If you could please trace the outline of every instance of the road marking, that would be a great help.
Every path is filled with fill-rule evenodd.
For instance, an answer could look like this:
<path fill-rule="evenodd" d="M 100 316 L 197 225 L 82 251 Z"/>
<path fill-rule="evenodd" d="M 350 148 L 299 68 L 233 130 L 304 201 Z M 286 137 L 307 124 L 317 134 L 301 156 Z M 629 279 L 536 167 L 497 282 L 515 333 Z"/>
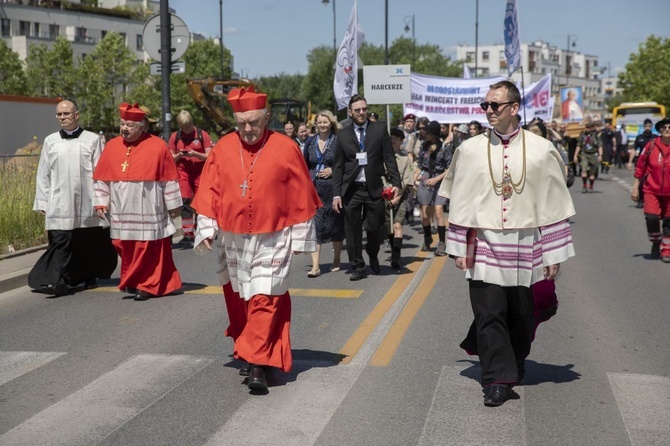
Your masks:
<path fill-rule="evenodd" d="M 428 253 L 420 251 L 415 255 L 415 260 L 405 267 L 412 272 L 409 274 L 402 274 L 391 287 L 383 298 L 361 324 L 340 351 L 345 357 L 341 363 L 348 364 L 358 352 L 382 318 L 405 291 L 426 259 Z"/>
<path fill-rule="evenodd" d="M 207 442 L 207 446 L 246 445 L 250 446 L 271 445 L 313 445 L 354 384 L 363 368 L 351 365 L 341 366 L 331 363 L 319 363 L 312 361 L 295 361 L 293 370 L 287 378 L 291 385 L 272 386 L 269 394 L 262 397 L 253 397 L 248 399 Z"/>
<path fill-rule="evenodd" d="M 608 373 L 608 378 L 625 425 L 632 446 L 659 445 L 665 445 L 670 444 L 670 398 L 670 378 L 661 376 L 632 374 Z"/>
<path fill-rule="evenodd" d="M 319 297 L 332 298 L 353 299 L 358 298 L 363 294 L 363 290 L 339 289 L 297 289 L 293 288 L 288 290 L 291 296 L 300 297 Z M 206 286 L 199 288 L 192 285 L 185 285 L 183 289 L 183 294 L 204 294 L 213 295 L 222 294 L 222 286 Z M 98 287 L 87 291 L 95 292 L 119 292 L 118 287 Z"/>
<path fill-rule="evenodd" d="M 44 365 L 65 354 L 64 352 L 0 352 L 0 386 L 20 376 Z"/>
<path fill-rule="evenodd" d="M 434 287 L 444 266 L 446 261 L 446 257 L 436 257 L 431 260 L 431 265 L 423 279 L 415 290 L 410 299 L 386 335 L 370 362 L 370 366 L 387 366 L 393 357 L 399 345 L 406 333 L 414 318 Z"/>
<path fill-rule="evenodd" d="M 483 405 L 483 395 L 479 382 L 471 377 L 464 376 L 464 367 L 444 367 L 441 372 L 423 430 L 418 442 L 418 446 L 479 445 L 515 445 L 522 446 L 527 444 L 525 415 L 523 393 L 523 387 L 517 387 L 513 390 L 522 398 L 507 401 L 503 406 L 496 408 L 488 408 Z"/>
<path fill-rule="evenodd" d="M 173 355 L 137 355 L 73 394 L 34 416 L 15 428 L 0 436 L 0 444 L 9 445 L 27 445 L 72 446 L 97 444 L 121 426 L 212 362 L 214 358 Z"/>

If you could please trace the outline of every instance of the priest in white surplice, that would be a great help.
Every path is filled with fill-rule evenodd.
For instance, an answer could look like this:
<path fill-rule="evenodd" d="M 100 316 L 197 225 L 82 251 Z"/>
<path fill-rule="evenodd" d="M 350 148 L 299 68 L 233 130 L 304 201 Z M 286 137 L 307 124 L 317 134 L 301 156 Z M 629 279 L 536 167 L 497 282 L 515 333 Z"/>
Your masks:
<path fill-rule="evenodd" d="M 529 354 L 534 324 L 531 285 L 543 279 L 553 280 L 558 272 L 560 263 L 575 255 L 568 218 L 575 213 L 572 201 L 566 186 L 561 156 L 549 141 L 520 128 L 517 118 L 521 97 L 518 88 L 511 82 L 503 81 L 491 86 L 482 105 L 492 129 L 490 136 L 479 135 L 464 142 L 455 151 L 450 168 L 438 193 L 450 199 L 447 253 L 455 257 L 456 266 L 466 272 L 477 333 L 477 344 L 481 365 L 481 380 L 485 393 L 485 406 L 499 406 L 510 397 L 510 387 L 520 382 L 524 374 L 524 360 Z"/>
<path fill-rule="evenodd" d="M 49 244 L 46 251 L 35 264 L 28 276 L 29 286 L 38 291 L 57 296 L 67 294 L 68 286 L 74 287 L 81 283 L 87 288 L 95 287 L 97 278 L 109 278 L 117 264 L 117 256 L 110 240 L 109 225 L 98 218 L 93 205 L 93 172 L 102 150 L 99 136 L 79 127 L 79 111 L 72 101 L 64 100 L 57 105 L 56 114 L 61 130 L 46 137 L 42 147 L 37 173 L 35 199 L 33 209 L 45 215 L 45 227 L 47 231 Z"/>
<path fill-rule="evenodd" d="M 163 296 L 181 288 L 181 280 L 173 260 L 171 248 L 171 235 L 176 231 L 171 217 L 177 216 L 182 204 L 176 166 L 163 140 L 143 131 L 142 123 L 146 114 L 137 106 L 124 103 L 120 106 L 120 135 L 107 143 L 93 176 L 95 183 L 95 205 L 101 219 L 108 209 L 111 219 L 111 235 L 113 243 L 121 258 L 121 278 L 119 286 L 121 290 L 135 295 L 135 300 L 146 300 L 151 297 Z"/>

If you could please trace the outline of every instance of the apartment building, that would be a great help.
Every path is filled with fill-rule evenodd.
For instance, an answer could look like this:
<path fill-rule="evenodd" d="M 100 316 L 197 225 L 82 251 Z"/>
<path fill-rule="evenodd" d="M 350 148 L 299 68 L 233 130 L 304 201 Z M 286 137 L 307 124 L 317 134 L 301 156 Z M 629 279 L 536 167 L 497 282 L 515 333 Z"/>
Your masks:
<path fill-rule="evenodd" d="M 62 1 L 44 0 L 0 0 L 0 36 L 7 44 L 23 60 L 28 56 L 30 45 L 39 44 L 50 45 L 58 36 L 62 36 L 71 42 L 75 58 L 83 58 L 92 52 L 94 46 L 109 32 L 113 31 L 122 35 L 128 47 L 135 53 L 138 60 L 146 61 L 150 58 L 143 49 L 142 34 L 146 18 L 153 13 L 158 13 L 160 4 L 159 0 L 99 0 L 96 7 L 90 2 L 79 0 Z"/>
<path fill-rule="evenodd" d="M 583 92 L 584 108 L 594 113 L 603 112 L 605 108 L 601 77 L 605 68 L 599 65 L 598 57 L 581 53 L 567 48 L 563 49 L 542 41 L 530 43 L 521 43 L 521 54 L 524 83 L 528 85 L 539 80 L 548 73 L 552 73 L 552 94 L 558 95 L 561 87 L 570 86 L 581 86 Z M 458 45 L 456 51 L 456 58 L 464 61 L 474 75 L 476 69 L 478 78 L 497 75 L 507 75 L 507 65 L 505 57 L 503 44 L 496 45 L 480 45 L 477 49 L 477 58 L 475 62 L 475 46 Z M 517 70 L 512 77 L 516 81 L 521 80 L 521 72 Z"/>

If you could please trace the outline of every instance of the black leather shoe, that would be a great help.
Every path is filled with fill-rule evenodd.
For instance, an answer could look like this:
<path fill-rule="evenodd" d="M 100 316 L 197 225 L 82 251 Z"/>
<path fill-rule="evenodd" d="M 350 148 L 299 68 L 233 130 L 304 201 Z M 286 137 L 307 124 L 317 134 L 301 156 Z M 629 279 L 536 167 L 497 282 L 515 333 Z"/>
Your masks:
<path fill-rule="evenodd" d="M 242 376 L 249 376 L 250 365 L 248 364 L 246 364 L 239 369 L 239 375 Z"/>
<path fill-rule="evenodd" d="M 484 405 L 488 407 L 495 407 L 503 405 L 506 400 L 509 399 L 511 391 L 507 385 L 493 385 L 485 387 L 485 392 Z"/>
<path fill-rule="evenodd" d="M 268 387 L 264 371 L 261 366 L 251 365 L 249 369 L 248 388 L 252 390 L 263 391 L 267 391 Z"/>
<path fill-rule="evenodd" d="M 67 285 L 59 283 L 55 283 L 57 284 L 50 284 L 43 287 L 42 290 L 45 294 L 49 294 L 54 296 L 55 297 L 59 297 L 64 295 L 67 294 Z"/>
<path fill-rule="evenodd" d="M 147 292 L 141 290 L 137 290 L 137 292 L 134 298 L 134 300 L 139 301 L 145 301 L 151 298 L 151 297 L 155 297 L 153 295 Z"/>
<path fill-rule="evenodd" d="M 394 259 L 395 260 L 392 260 L 390 264 L 393 269 L 400 269 L 400 263 L 399 261 Z"/>
<path fill-rule="evenodd" d="M 133 295 L 137 294 L 138 290 L 134 288 L 128 287 L 127 287 L 120 290 L 124 293 L 128 293 L 127 294 Z"/>
<path fill-rule="evenodd" d="M 380 273 L 380 264 L 378 258 L 375 257 L 370 259 L 370 266 L 374 274 L 379 275 Z"/>
<path fill-rule="evenodd" d="M 85 281 L 84 285 L 84 289 L 86 290 L 90 289 L 94 289 L 98 287 L 97 281 L 94 277 L 93 279 L 89 279 Z"/>
<path fill-rule="evenodd" d="M 351 275 L 349 279 L 351 281 L 357 281 L 362 279 L 366 277 L 365 276 L 364 271 L 360 270 L 355 270 Z"/>

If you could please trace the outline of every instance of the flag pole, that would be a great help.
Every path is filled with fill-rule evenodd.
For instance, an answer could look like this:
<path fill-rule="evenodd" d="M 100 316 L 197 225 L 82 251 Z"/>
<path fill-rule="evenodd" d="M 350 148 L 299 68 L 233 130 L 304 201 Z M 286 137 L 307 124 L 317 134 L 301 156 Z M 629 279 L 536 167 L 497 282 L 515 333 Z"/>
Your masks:
<path fill-rule="evenodd" d="M 524 103 L 523 112 L 523 120 L 526 125 L 528 124 L 526 117 L 526 111 L 525 92 L 524 71 L 523 61 L 521 67 L 521 85 L 523 94 L 522 99 L 523 105 Z"/>

